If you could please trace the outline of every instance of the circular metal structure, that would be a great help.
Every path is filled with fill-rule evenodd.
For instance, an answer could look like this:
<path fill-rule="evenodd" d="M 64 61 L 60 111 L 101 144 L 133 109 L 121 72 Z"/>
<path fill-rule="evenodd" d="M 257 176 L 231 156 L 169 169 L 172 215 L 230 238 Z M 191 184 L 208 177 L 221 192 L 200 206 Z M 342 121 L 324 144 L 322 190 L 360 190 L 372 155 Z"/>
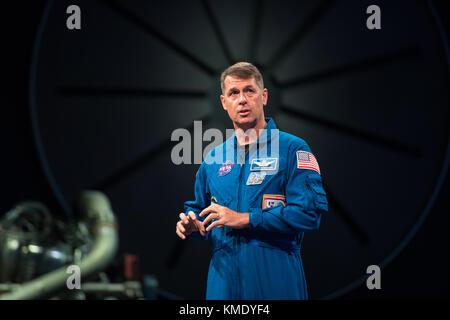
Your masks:
<path fill-rule="evenodd" d="M 319 161 L 329 201 L 329 212 L 323 218 L 319 232 L 305 235 L 302 251 L 310 298 L 337 298 L 365 281 L 367 266 L 374 264 L 385 267 L 411 239 L 426 217 L 440 188 L 448 166 L 449 125 L 448 60 L 431 2 L 380 1 L 382 29 L 370 31 L 366 26 L 368 0 L 351 5 L 342 1 L 206 1 L 152 1 L 76 1 L 81 10 L 81 30 L 67 30 L 66 25 L 68 1 L 49 2 L 37 38 L 31 71 L 30 104 L 34 135 L 42 166 L 57 198 L 68 214 L 80 189 L 99 189 L 106 193 L 118 215 L 121 235 L 120 250 L 139 253 L 143 265 L 157 277 L 161 286 L 184 297 L 202 298 L 200 291 L 191 292 L 205 282 L 209 254 L 204 243 L 178 241 L 173 230 L 184 201 L 192 198 L 197 165 L 174 165 L 171 161 L 171 132 L 184 126 L 192 132 L 194 120 L 202 120 L 203 129 L 232 127 L 219 102 L 221 71 L 234 62 L 244 60 L 253 62 L 260 68 L 270 93 L 266 114 L 274 117 L 279 128 L 306 140 Z"/>

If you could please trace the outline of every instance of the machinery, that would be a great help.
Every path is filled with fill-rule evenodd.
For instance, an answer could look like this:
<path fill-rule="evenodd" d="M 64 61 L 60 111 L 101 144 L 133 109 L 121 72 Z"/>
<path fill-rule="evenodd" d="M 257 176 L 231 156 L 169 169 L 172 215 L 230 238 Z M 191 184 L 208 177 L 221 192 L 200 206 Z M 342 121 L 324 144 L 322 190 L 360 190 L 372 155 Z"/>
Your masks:
<path fill-rule="evenodd" d="M 154 291 L 157 285 L 156 279 L 148 276 L 140 280 L 137 256 L 126 256 L 121 259 L 122 277 L 117 277 L 113 283 L 105 271 L 115 257 L 118 247 L 118 236 L 116 220 L 107 197 L 102 192 L 92 191 L 82 192 L 77 209 L 79 217 L 66 221 L 53 217 L 46 206 L 37 202 L 22 202 L 6 213 L 0 221 L 0 300 L 43 299 L 134 299 L 155 298 Z"/>

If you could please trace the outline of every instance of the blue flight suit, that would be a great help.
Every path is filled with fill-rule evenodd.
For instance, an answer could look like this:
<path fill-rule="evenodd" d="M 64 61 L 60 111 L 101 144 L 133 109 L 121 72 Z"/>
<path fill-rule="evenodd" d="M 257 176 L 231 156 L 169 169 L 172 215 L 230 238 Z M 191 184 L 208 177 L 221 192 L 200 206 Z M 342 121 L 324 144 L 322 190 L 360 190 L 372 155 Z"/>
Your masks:
<path fill-rule="evenodd" d="M 247 151 L 238 146 L 235 134 L 208 154 L 198 170 L 195 185 L 195 201 L 186 201 L 184 208 L 185 212 L 193 211 L 197 215 L 213 201 L 241 213 L 249 213 L 249 227 L 244 229 L 233 229 L 227 226 L 210 230 L 205 237 L 212 241 L 212 255 L 208 275 L 206 300 L 237 299 L 308 299 L 307 287 L 300 252 L 304 231 L 319 229 L 322 213 L 328 210 L 327 200 L 318 166 L 307 143 L 303 140 L 290 134 L 277 130 L 274 121 L 270 118 L 266 118 L 267 124 L 264 133 L 260 135 L 257 142 L 251 145 Z M 197 231 L 190 236 L 201 237 Z"/>

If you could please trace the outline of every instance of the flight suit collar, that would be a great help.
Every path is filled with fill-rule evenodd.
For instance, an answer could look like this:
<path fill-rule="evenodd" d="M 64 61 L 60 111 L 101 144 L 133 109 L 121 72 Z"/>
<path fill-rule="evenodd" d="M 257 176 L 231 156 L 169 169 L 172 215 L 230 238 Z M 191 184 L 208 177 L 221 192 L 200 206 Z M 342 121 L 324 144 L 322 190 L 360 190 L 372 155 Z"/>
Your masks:
<path fill-rule="evenodd" d="M 258 146 L 258 148 L 267 148 L 270 144 L 272 139 L 278 139 L 278 130 L 274 120 L 270 117 L 264 117 L 267 123 L 263 132 L 259 136 L 256 142 L 252 144 Z M 238 159 L 243 151 L 238 149 L 243 149 L 239 145 L 236 136 L 234 131 L 233 134 L 226 142 L 226 146 L 225 150 L 227 150 L 226 155 L 234 154 L 234 159 L 228 159 L 228 156 L 226 156 L 227 160 L 235 162 L 239 160 Z M 251 158 L 253 158 L 257 155 L 252 152 Z"/>
<path fill-rule="evenodd" d="M 270 117 L 265 117 L 265 120 L 267 123 L 264 129 L 265 131 L 266 129 L 266 134 L 261 134 L 258 138 L 256 142 L 258 144 L 266 143 L 270 142 L 273 137 L 274 137 L 273 134 L 272 130 L 276 130 L 278 128 L 277 127 L 274 120 Z M 236 149 L 238 146 L 238 142 L 234 131 L 233 134 L 228 140 L 230 142 L 234 142 L 229 145 L 232 146 Z"/>

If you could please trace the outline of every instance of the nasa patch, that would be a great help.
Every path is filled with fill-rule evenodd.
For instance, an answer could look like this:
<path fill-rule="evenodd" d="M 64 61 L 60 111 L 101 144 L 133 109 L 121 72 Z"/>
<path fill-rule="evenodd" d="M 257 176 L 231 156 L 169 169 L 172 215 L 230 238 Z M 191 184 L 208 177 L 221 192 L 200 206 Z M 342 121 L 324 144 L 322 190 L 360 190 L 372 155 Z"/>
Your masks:
<path fill-rule="evenodd" d="M 227 175 L 231 171 L 234 164 L 235 163 L 228 160 L 227 161 L 223 163 L 221 167 L 219 169 L 217 173 L 218 178 L 219 177 Z"/>

